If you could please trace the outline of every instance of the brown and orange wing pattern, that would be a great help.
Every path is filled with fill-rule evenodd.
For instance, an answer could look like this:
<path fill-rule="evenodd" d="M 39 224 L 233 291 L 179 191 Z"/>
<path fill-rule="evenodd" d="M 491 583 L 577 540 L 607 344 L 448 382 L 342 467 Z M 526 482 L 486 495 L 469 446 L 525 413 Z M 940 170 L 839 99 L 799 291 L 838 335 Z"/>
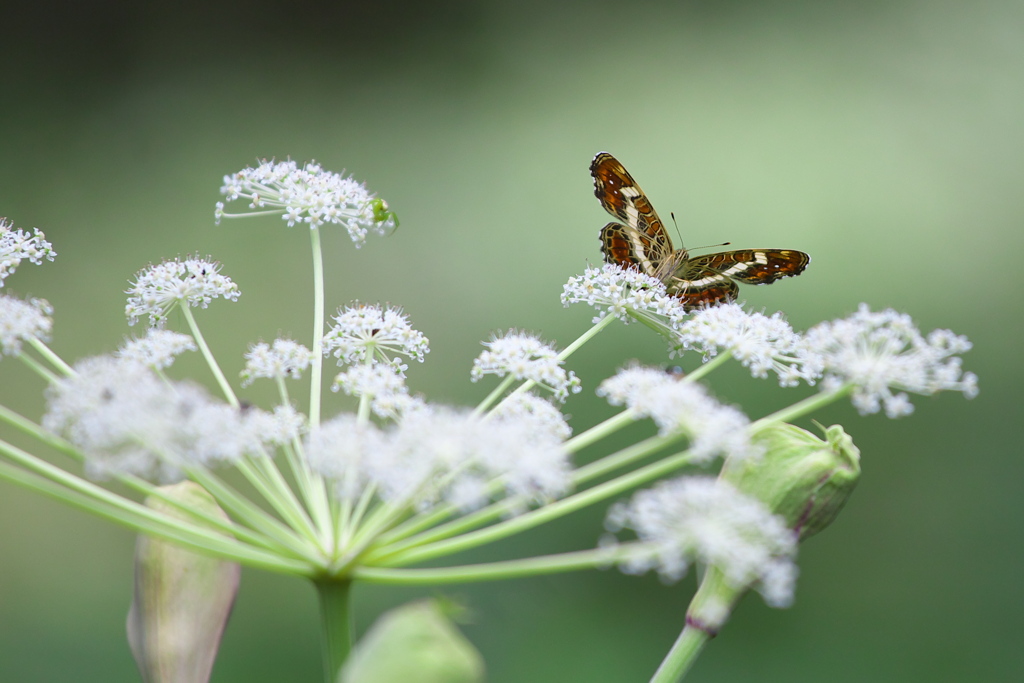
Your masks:
<path fill-rule="evenodd" d="M 799 275 L 810 262 L 810 257 L 805 252 L 783 249 L 746 249 L 708 254 L 690 259 L 688 264 L 695 269 L 709 269 L 745 284 L 763 285 L 772 283 L 781 278 Z"/>
<path fill-rule="evenodd" d="M 664 282 L 670 295 L 679 298 L 686 310 L 735 300 L 738 294 L 738 282 L 760 285 L 773 283 L 779 279 L 800 274 L 810 262 L 810 257 L 802 251 L 783 249 L 751 249 L 722 252 L 690 258 L 685 249 L 674 250 L 669 236 L 649 200 L 626 169 L 610 154 L 602 152 L 595 156 L 590 168 L 595 186 L 595 194 L 607 212 L 623 223 L 611 222 L 602 228 L 600 237 L 605 261 L 625 267 L 633 267 Z"/>
<path fill-rule="evenodd" d="M 738 294 L 738 286 L 734 280 L 725 275 L 705 266 L 696 266 L 689 262 L 666 280 L 667 293 L 679 299 L 687 312 L 705 306 L 734 301 Z"/>
<path fill-rule="evenodd" d="M 608 262 L 626 266 L 635 266 L 651 276 L 657 272 L 661 263 L 674 253 L 670 238 L 649 200 L 626 169 L 610 154 L 603 152 L 594 157 L 590 170 L 595 183 L 595 194 L 606 211 L 623 223 L 609 223 L 601 231 L 602 250 Z"/>

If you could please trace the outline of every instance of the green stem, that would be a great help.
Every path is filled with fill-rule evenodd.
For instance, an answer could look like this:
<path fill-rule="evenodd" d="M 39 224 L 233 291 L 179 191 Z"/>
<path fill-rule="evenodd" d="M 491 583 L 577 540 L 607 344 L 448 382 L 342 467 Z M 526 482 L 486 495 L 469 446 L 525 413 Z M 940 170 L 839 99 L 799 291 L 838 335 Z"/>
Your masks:
<path fill-rule="evenodd" d="M 500 580 L 603 567 L 613 563 L 623 554 L 623 550 L 615 547 L 584 550 L 553 555 L 471 565 L 436 568 L 401 569 L 362 566 L 353 570 L 353 578 L 370 582 L 397 585 L 432 585 L 448 583 L 461 583 L 492 580 Z"/>
<path fill-rule="evenodd" d="M 730 350 L 726 350 L 713 358 L 685 376 L 686 381 L 694 382 L 702 378 L 721 365 L 732 358 L 733 354 Z"/>
<path fill-rule="evenodd" d="M 708 566 L 705 571 L 698 588 L 687 610 L 685 627 L 651 679 L 649 683 L 676 683 L 682 680 L 686 673 L 690 669 L 706 643 L 717 634 L 738 601 L 745 591 L 747 587 L 735 588 L 716 566 Z"/>
<path fill-rule="evenodd" d="M 414 546 L 415 538 L 406 540 L 404 549 L 395 553 L 393 548 L 381 548 L 370 561 L 376 564 L 391 566 L 401 566 L 455 553 L 513 535 L 566 515 L 652 481 L 689 464 L 691 460 L 689 452 L 685 451 L 665 458 L 649 465 L 593 487 L 587 490 L 549 504 L 500 523 L 455 537 L 442 540 L 426 545 Z"/>
<path fill-rule="evenodd" d="M 322 248 L 318 228 L 313 227 L 309 230 L 311 234 L 314 287 L 314 315 L 312 349 L 313 355 L 311 373 L 310 400 L 310 425 L 313 430 L 320 426 L 323 354 L 323 343 L 325 312 L 324 277 Z"/>
<path fill-rule="evenodd" d="M 50 370 L 44 366 L 38 361 L 27 354 L 23 352 L 18 354 L 18 358 L 33 371 L 45 380 L 48 384 L 53 385 L 58 381 L 58 377 Z"/>
<path fill-rule="evenodd" d="M 76 373 L 69 365 L 45 344 L 37 338 L 31 337 L 27 341 L 39 353 L 55 367 L 59 369 L 65 376 L 71 376 Z"/>
<path fill-rule="evenodd" d="M 686 625 L 657 670 L 650 680 L 650 683 L 675 683 L 682 680 L 711 636 L 707 632 L 689 625 Z"/>
<path fill-rule="evenodd" d="M 491 407 L 494 403 L 511 385 L 515 380 L 514 376 L 510 375 L 505 377 L 502 381 L 473 411 L 473 416 L 478 416 Z"/>
<path fill-rule="evenodd" d="M 322 578 L 313 581 L 318 594 L 321 619 L 321 643 L 323 659 L 325 683 L 336 683 L 340 671 L 352 648 L 353 636 L 351 594 L 352 582 L 348 579 Z"/>
<path fill-rule="evenodd" d="M 192 335 L 207 363 L 215 377 L 226 399 L 233 407 L 238 408 L 240 404 L 234 392 L 223 373 L 204 338 L 192 313 L 190 307 L 187 303 L 183 302 L 179 306 L 190 328 Z"/>
<path fill-rule="evenodd" d="M 851 394 L 857 385 L 851 382 L 846 384 L 834 391 L 815 394 L 752 423 L 748 429 L 750 433 L 754 433 L 766 427 L 779 423 L 788 422 L 813 412 L 842 398 Z"/>
<path fill-rule="evenodd" d="M 617 317 L 613 314 L 607 314 L 604 318 L 594 325 L 558 354 L 558 359 L 564 361 L 584 344 L 595 336 L 613 322 Z"/>

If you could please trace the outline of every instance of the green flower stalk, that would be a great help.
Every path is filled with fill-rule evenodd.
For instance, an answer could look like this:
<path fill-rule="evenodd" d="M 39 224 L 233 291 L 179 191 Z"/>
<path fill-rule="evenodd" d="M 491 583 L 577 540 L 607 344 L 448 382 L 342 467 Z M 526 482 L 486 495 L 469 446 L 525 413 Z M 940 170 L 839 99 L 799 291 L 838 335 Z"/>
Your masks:
<path fill-rule="evenodd" d="M 267 161 L 224 178 L 225 201 L 248 199 L 250 212 L 230 214 L 218 203 L 216 220 L 276 214 L 290 227 L 307 227 L 312 253 L 313 296 L 309 337 L 250 344 L 238 385 L 223 370 L 201 324 L 205 311 L 237 300 L 242 291 L 218 261 L 196 256 L 142 268 L 132 281 L 125 310 L 129 323 L 148 321 L 149 330 L 109 354 L 68 363 L 48 347 L 53 313 L 47 302 L 0 295 L 0 355 L 21 360 L 42 379 L 49 407 L 40 421 L 0 405 L 0 423 L 71 459 L 69 468 L 58 467 L 0 434 L 0 478 L 123 525 L 140 535 L 139 584 L 128 630 L 146 680 L 206 680 L 231 602 L 239 564 L 310 580 L 320 598 L 324 681 L 335 683 L 353 648 L 352 590 L 358 584 L 429 585 L 496 580 L 615 566 L 632 573 L 656 571 L 669 583 L 699 565 L 705 574 L 680 639 L 653 680 L 678 680 L 745 590 L 757 590 L 771 606 L 786 607 L 795 597 L 797 539 L 819 531 L 835 517 L 860 472 L 858 453 L 839 426 L 830 427 L 824 442 L 788 425 L 835 401 L 850 398 L 861 413 L 901 417 L 912 410 L 909 395 L 951 390 L 974 396 L 978 379 L 960 368 L 969 341 L 942 329 L 923 336 L 901 313 L 866 309 L 799 334 L 780 315 L 766 316 L 731 303 L 690 312 L 658 279 L 612 265 L 589 269 L 565 283 L 561 301 L 595 307 L 593 325 L 565 347 L 518 329 L 493 337 L 466 371 L 473 382 L 495 381 L 475 408 L 445 407 L 409 390 L 409 365 L 426 361 L 430 343 L 400 307 L 344 302 L 328 315 L 322 243 L 340 232 L 358 247 L 372 234 L 389 234 L 398 223 L 394 213 L 362 184 L 317 165 Z M 620 413 L 574 434 L 562 409 L 584 385 L 567 363 L 573 353 L 616 322 L 639 322 L 667 338 L 669 357 L 690 368 L 677 373 L 630 363 L 596 388 Z M 481 667 L 439 615 L 423 607 L 387 621 L 362 644 L 346 675 L 368 681 L 390 674 L 396 648 L 426 671 L 433 664 L 419 643 L 430 643 L 453 680 L 477 680 Z M 494 543 L 583 509 L 611 503 L 605 530 L 595 548 L 471 565 L 453 563 L 455 553 Z M 699 381 L 732 360 L 757 377 L 776 376 L 781 387 L 816 384 L 821 392 L 756 419 L 712 395 Z M 30 235 L 0 221 L 1 286 L 19 264 L 38 264 L 54 255 L 40 232 Z M 572 460 L 582 448 L 597 453 L 610 436 L 641 419 L 655 425 L 647 437 L 578 466 Z M 175 359 L 186 351 L 201 354 L 216 392 L 176 376 Z M 278 389 L 273 406 L 252 405 L 242 392 L 263 379 Z M 351 397 L 352 410 L 324 415 L 324 387 Z M 293 398 L 287 384 L 309 373 L 309 399 Z M 688 474 L 696 465 L 705 470 L 726 462 L 721 478 Z M 116 494 L 101 484 L 112 480 L 129 494 Z M 196 670 L 177 666 L 190 651 Z M 338 364 L 334 376 L 325 378 L 325 360 Z M 183 631 L 195 632 L 197 641 L 179 641 Z"/>

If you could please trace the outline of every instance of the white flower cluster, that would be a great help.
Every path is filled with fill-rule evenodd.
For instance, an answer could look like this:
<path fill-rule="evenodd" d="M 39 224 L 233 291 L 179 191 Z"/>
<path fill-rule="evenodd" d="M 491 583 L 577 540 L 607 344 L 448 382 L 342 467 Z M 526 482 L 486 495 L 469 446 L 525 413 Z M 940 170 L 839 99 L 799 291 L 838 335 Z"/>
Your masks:
<path fill-rule="evenodd" d="M 312 229 L 327 223 L 343 225 L 357 247 L 363 244 L 370 229 L 384 235 L 398 225 L 394 213 L 388 210 L 387 203 L 371 194 L 364 185 L 350 177 L 324 170 L 318 163 L 310 162 L 300 168 L 293 160 L 278 162 L 264 160 L 256 168 L 246 168 L 232 175 L 225 176 L 221 192 L 230 202 L 240 198 L 249 199 L 251 209 L 268 209 L 261 213 L 280 213 L 290 228 L 297 223 L 307 223 Z M 245 214 L 226 214 L 223 203 L 218 203 L 215 214 L 218 225 L 222 217 L 238 217 Z"/>
<path fill-rule="evenodd" d="M 568 489 L 570 469 L 566 453 L 548 429 L 539 428 L 533 419 L 520 417 L 483 419 L 442 407 L 425 406 L 406 414 L 400 422 L 383 431 L 370 424 L 360 425 L 350 416 L 342 416 L 325 424 L 307 437 L 305 445 L 307 459 L 314 470 L 336 482 L 338 495 L 354 497 L 372 483 L 381 498 L 389 502 L 421 509 L 443 501 L 467 510 L 477 508 L 499 494 L 523 497 L 525 502 L 547 500 L 561 495 Z"/>
<path fill-rule="evenodd" d="M 191 336 L 171 331 L 154 328 L 150 328 L 145 337 L 129 340 L 117 351 L 116 356 L 121 359 L 143 365 L 158 370 L 167 368 L 173 363 L 176 356 L 187 351 L 197 351 L 197 346 Z"/>
<path fill-rule="evenodd" d="M 636 532 L 640 544 L 621 567 L 629 573 L 643 573 L 654 568 L 665 580 L 676 580 L 683 576 L 693 561 L 718 568 L 733 587 L 739 589 L 752 585 L 762 594 L 769 605 L 780 607 L 789 605 L 792 601 L 798 570 L 794 562 L 797 546 L 797 536 L 761 502 L 742 494 L 726 482 L 708 477 L 686 477 L 662 483 L 636 494 L 629 503 L 615 505 L 609 512 L 606 525 L 614 532 L 628 527 Z"/>
<path fill-rule="evenodd" d="M 690 440 L 690 452 L 695 461 L 708 461 L 716 456 L 740 458 L 759 456 L 761 452 L 750 440 L 747 430 L 750 421 L 739 409 L 721 404 L 711 397 L 702 386 L 660 369 L 637 367 L 630 367 L 622 370 L 601 384 L 597 392 L 613 405 L 626 405 L 638 417 L 650 417 L 658 426 L 661 434 L 682 433 Z"/>
<path fill-rule="evenodd" d="M 484 343 L 487 349 L 480 354 L 474 362 L 471 372 L 472 381 L 477 381 L 487 374 L 493 374 L 502 377 L 509 375 L 520 381 L 526 380 L 531 381 L 552 391 L 557 400 L 564 401 L 570 393 L 578 393 L 581 389 L 580 379 L 572 372 L 565 370 L 555 348 L 543 342 L 536 336 L 520 332 L 510 331 L 503 336 Z"/>
<path fill-rule="evenodd" d="M 572 431 L 567 422 L 564 414 L 553 404 L 531 393 L 511 394 L 490 412 L 490 419 L 519 420 L 530 420 L 536 429 L 545 432 L 558 441 L 564 441 L 572 435 Z"/>
<path fill-rule="evenodd" d="M 410 395 L 402 371 L 391 363 L 375 363 L 371 365 L 354 365 L 337 375 L 332 385 L 332 391 L 342 391 L 348 395 L 359 397 L 369 397 L 372 411 L 380 417 L 395 419 L 402 415 L 423 405 L 423 399 Z"/>
<path fill-rule="evenodd" d="M 928 395 L 947 390 L 960 391 L 969 399 L 978 393 L 976 374 L 962 371 L 962 360 L 956 355 L 968 351 L 972 345 L 966 338 L 943 329 L 934 330 L 925 338 L 908 316 L 889 309 L 881 312 L 871 312 L 863 303 L 856 314 L 844 319 L 822 323 L 810 329 L 804 336 L 803 360 L 809 372 L 824 373 L 823 390 L 833 391 L 850 382 L 855 383 L 852 402 L 862 415 L 876 413 L 884 407 L 887 417 L 894 418 L 910 414 L 914 410 L 905 391 Z"/>
<path fill-rule="evenodd" d="M 801 379 L 813 383 L 817 375 L 808 375 L 799 361 L 798 353 L 802 343 L 801 336 L 795 332 L 779 313 L 768 316 L 761 313 L 747 312 L 738 304 L 729 303 L 699 309 L 678 326 L 676 339 L 678 343 L 677 355 L 683 350 L 695 350 L 703 354 L 706 360 L 725 350 L 750 370 L 754 377 L 765 378 L 770 370 L 776 372 L 781 386 L 796 386 Z"/>
<path fill-rule="evenodd" d="M 350 364 L 375 360 L 402 365 L 391 354 L 403 355 L 421 362 L 429 351 L 429 341 L 422 333 L 412 328 L 407 317 L 399 309 L 357 304 L 348 307 L 334 316 L 334 324 L 324 337 L 324 354 L 332 354 L 339 359 L 339 364 Z"/>
<path fill-rule="evenodd" d="M 242 379 L 242 386 L 249 386 L 257 378 L 280 380 L 287 378 L 300 379 L 303 373 L 310 365 L 313 359 L 312 352 L 301 344 L 290 339 L 280 338 L 274 340 L 272 345 L 262 342 L 253 345 L 245 355 L 246 365 L 240 375 Z"/>
<path fill-rule="evenodd" d="M 579 302 L 585 303 L 595 308 L 600 314 L 593 319 L 595 323 L 608 314 L 613 314 L 625 322 L 629 322 L 634 318 L 657 321 L 653 316 L 666 317 L 668 326 L 673 326 L 685 317 L 686 313 L 678 298 L 667 295 L 664 284 L 656 278 L 641 273 L 635 269 L 628 269 L 614 264 L 606 264 L 599 268 L 589 266 L 582 276 L 574 276 L 565 284 L 561 300 L 564 306 Z"/>
<path fill-rule="evenodd" d="M 278 408 L 273 414 L 254 408 L 238 409 L 214 400 L 200 386 L 184 383 L 170 383 L 160 379 L 146 367 L 131 360 L 102 356 L 84 360 L 75 366 L 75 375 L 60 380 L 48 390 L 48 410 L 42 421 L 45 428 L 68 439 L 85 454 L 88 471 L 95 476 L 131 473 L 167 481 L 178 477 L 183 468 L 235 462 L 244 456 L 259 456 L 267 454 L 266 448 L 291 440 L 301 432 L 304 418 L 289 407 Z"/>
<path fill-rule="evenodd" d="M 33 338 L 46 341 L 52 328 L 52 308 L 49 303 L 41 299 L 22 300 L 12 296 L 0 295 L 0 354 L 13 356 L 20 353 L 22 342 Z"/>
<path fill-rule="evenodd" d="M 39 266 L 44 258 L 53 261 L 56 254 L 53 250 L 51 244 L 45 240 L 45 234 L 35 228 L 31 235 L 23 230 L 13 228 L 13 224 L 4 219 L 0 218 L 0 287 L 3 287 L 5 279 L 14 272 L 24 259 Z"/>
<path fill-rule="evenodd" d="M 135 282 L 126 293 L 130 295 L 125 310 L 130 325 L 134 325 L 140 317 L 148 315 L 152 326 L 159 327 L 164 323 L 168 312 L 176 305 L 206 308 L 214 298 L 222 297 L 235 302 L 240 294 L 237 285 L 226 276 L 220 274 L 221 263 L 197 258 L 188 258 L 182 261 L 177 259 L 148 267 L 136 274 Z"/>

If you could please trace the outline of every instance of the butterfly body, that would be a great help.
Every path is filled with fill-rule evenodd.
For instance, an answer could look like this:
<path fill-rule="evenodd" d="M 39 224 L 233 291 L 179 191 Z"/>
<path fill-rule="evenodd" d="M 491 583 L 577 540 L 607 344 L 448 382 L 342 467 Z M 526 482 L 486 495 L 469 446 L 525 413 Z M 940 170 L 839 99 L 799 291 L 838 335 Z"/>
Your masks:
<path fill-rule="evenodd" d="M 590 168 L 595 184 L 595 194 L 606 211 L 621 222 L 609 222 L 601 231 L 602 252 L 606 262 L 639 270 L 662 281 L 670 295 L 678 297 L 688 311 L 708 305 L 735 300 L 738 293 L 738 282 L 749 284 L 769 284 L 781 278 L 800 274 L 811 260 L 805 252 L 785 249 L 747 249 L 714 253 L 691 258 L 685 248 L 674 249 L 668 233 L 649 200 L 620 162 L 604 151 L 594 158 Z"/>

